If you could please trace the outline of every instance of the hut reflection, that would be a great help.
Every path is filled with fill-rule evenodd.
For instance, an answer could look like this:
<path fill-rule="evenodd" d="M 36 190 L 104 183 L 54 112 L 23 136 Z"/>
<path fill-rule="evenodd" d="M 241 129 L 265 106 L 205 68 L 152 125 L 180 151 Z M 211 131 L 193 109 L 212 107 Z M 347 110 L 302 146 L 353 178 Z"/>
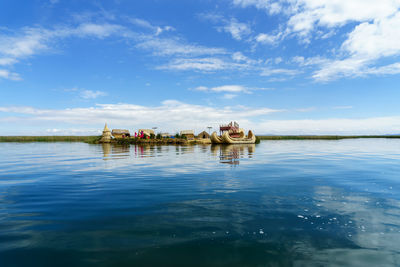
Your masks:
<path fill-rule="evenodd" d="M 128 145 L 121 145 L 106 143 L 102 143 L 103 157 L 104 160 L 106 160 L 112 157 L 113 158 L 124 158 L 129 157 L 130 150 L 130 146 Z"/>

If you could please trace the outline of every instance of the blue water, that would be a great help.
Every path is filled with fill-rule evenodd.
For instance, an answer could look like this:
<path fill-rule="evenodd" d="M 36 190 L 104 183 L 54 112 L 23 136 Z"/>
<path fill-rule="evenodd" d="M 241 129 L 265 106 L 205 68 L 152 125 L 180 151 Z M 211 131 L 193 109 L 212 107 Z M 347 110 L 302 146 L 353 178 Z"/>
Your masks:
<path fill-rule="evenodd" d="M 130 146 L 92 145 L 81 143 L 0 143 L 0 266 L 400 266 L 400 140 L 388 139 L 356 139 L 335 141 L 264 141 L 258 145 L 226 146 Z"/>

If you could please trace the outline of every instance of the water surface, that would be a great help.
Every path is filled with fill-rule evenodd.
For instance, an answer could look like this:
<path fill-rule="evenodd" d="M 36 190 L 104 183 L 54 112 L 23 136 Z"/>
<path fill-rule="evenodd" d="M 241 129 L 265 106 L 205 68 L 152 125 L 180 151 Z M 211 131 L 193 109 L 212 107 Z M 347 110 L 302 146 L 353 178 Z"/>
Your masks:
<path fill-rule="evenodd" d="M 81 143 L 0 143 L 0 266 L 247 266 L 400 266 L 400 140 L 386 139 L 356 139 L 333 141 L 264 141 L 258 145 L 214 146 L 132 146 L 92 145 Z"/>

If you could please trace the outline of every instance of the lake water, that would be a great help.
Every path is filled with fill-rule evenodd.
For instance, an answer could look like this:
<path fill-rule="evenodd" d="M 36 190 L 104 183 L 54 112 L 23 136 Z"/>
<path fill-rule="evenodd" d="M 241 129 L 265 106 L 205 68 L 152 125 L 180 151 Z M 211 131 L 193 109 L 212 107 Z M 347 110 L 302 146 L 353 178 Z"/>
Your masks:
<path fill-rule="evenodd" d="M 0 143 L 0 266 L 227 266 L 400 266 L 400 140 L 388 139 L 355 139 L 335 141 L 264 141 L 257 145 L 215 146 L 131 146 L 91 145 L 83 143 Z"/>

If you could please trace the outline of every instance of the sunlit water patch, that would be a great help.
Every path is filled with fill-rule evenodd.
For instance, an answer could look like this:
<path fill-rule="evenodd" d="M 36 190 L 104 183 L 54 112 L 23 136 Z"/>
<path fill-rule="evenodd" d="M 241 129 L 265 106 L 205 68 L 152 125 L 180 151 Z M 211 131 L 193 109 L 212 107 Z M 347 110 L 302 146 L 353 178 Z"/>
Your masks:
<path fill-rule="evenodd" d="M 0 266 L 205 266 L 400 266 L 400 140 L 378 139 L 357 139 L 334 141 L 265 141 L 258 145 L 212 146 L 132 146 L 90 145 L 82 143 L 0 143 Z"/>

